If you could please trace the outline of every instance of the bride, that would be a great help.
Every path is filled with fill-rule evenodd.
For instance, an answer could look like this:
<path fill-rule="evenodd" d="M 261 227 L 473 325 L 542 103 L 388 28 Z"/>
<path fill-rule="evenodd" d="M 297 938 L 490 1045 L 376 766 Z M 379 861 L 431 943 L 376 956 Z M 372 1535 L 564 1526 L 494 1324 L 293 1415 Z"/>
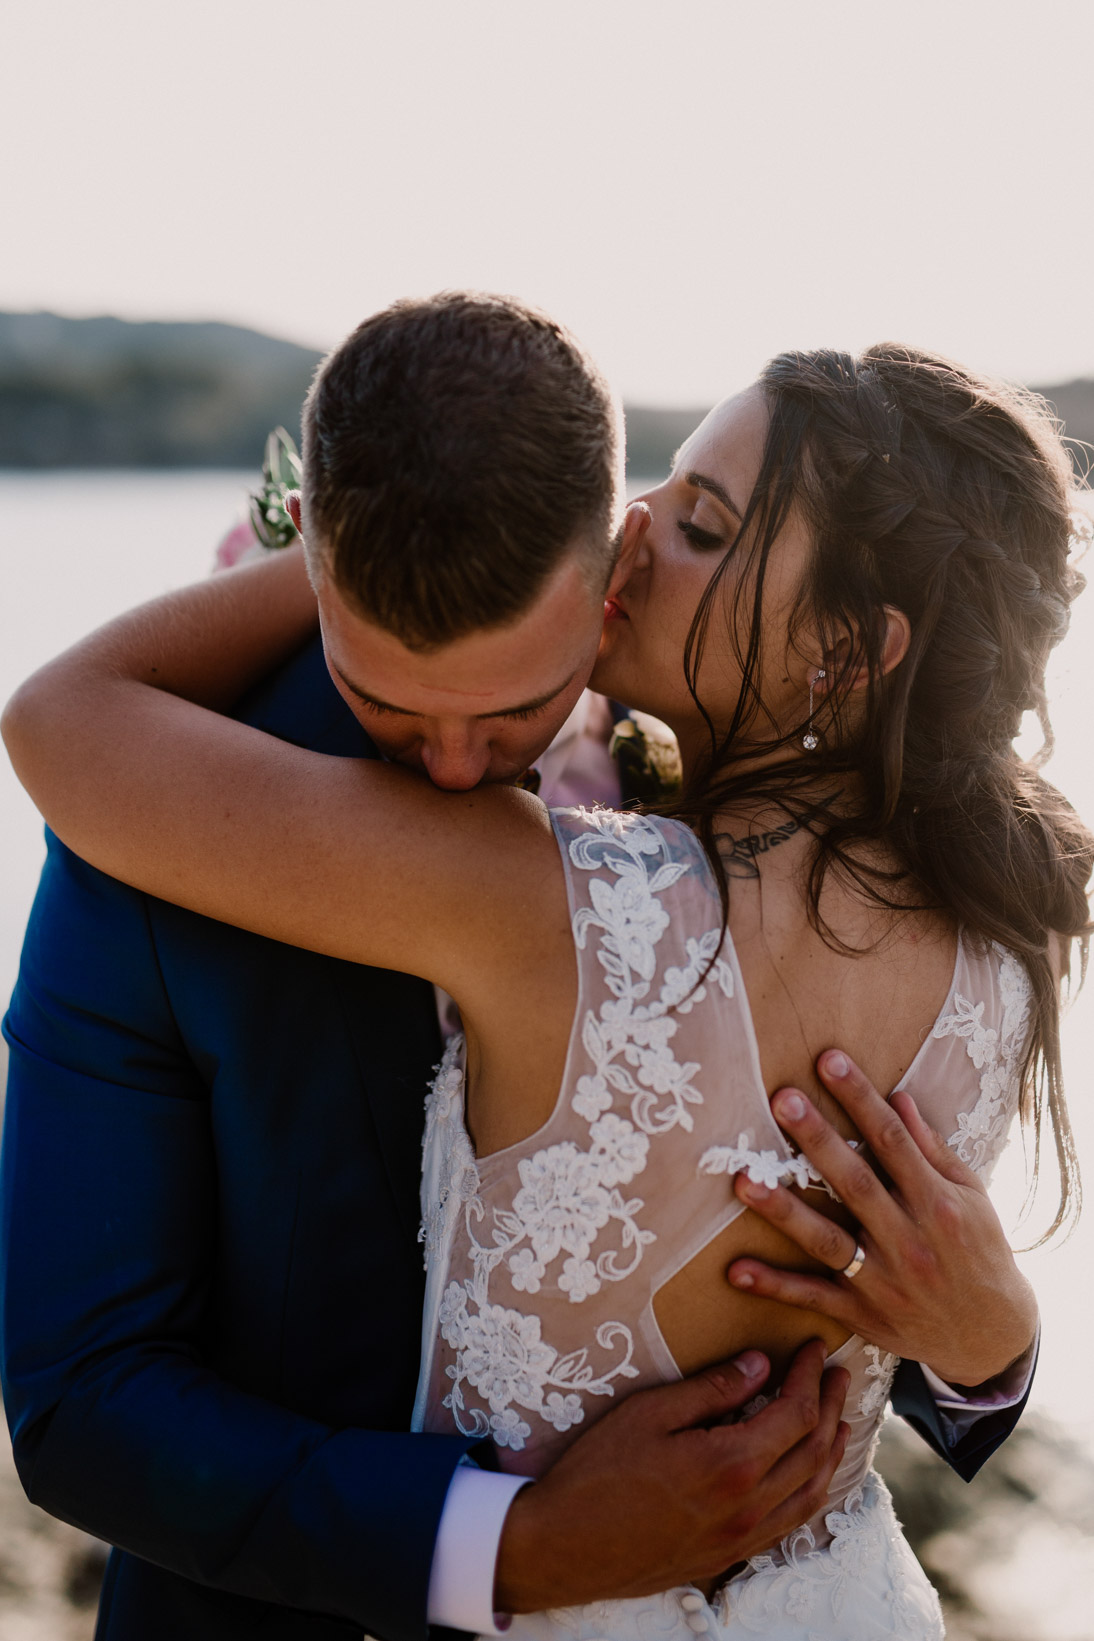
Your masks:
<path fill-rule="evenodd" d="M 819 1205 L 832 1222 L 825 1263 L 852 1278 L 863 1254 L 835 1192 L 786 1142 L 766 1097 L 836 1039 L 885 1087 L 905 1088 L 966 1164 L 986 1176 L 1017 1110 L 1056 1144 L 1064 1214 L 1075 1171 L 1060 1076 L 1057 1007 L 1071 939 L 1084 937 L 1094 841 L 1063 800 L 1012 749 L 1024 710 L 1044 708 L 1044 666 L 1080 583 L 1068 562 L 1070 467 L 1053 427 L 1036 402 L 927 354 L 885 345 L 856 359 L 829 351 L 779 356 L 749 391 L 718 406 L 682 448 L 669 479 L 627 513 L 627 582 L 609 606 L 594 686 L 667 722 L 679 740 L 685 783 L 669 814 L 555 811 L 513 786 L 442 793 L 399 767 L 311 755 L 204 709 L 228 703 L 313 629 L 316 603 L 297 549 L 135 611 L 42 670 L 8 706 L 3 729 L 18 772 L 60 838 L 100 868 L 149 892 L 286 942 L 435 979 L 459 1002 L 465 1033 L 451 1044 L 430 1095 L 422 1186 L 428 1283 L 417 1425 L 490 1437 L 502 1467 L 536 1478 L 619 1397 L 758 1345 L 779 1365 L 817 1334 L 847 1381 L 846 1444 L 823 1510 L 764 1556 L 659 1596 L 517 1617 L 514 1637 L 766 1636 L 777 1641 L 942 1635 L 939 1608 L 869 1464 L 896 1359 L 830 1320 L 750 1294 L 747 1256 L 778 1257 L 778 1239 L 748 1204 Z M 857 1165 L 847 1118 L 827 1105 L 851 1146 L 831 1163 L 835 1187 Z M 795 1094 L 785 1091 L 775 1108 L 793 1126 Z M 727 1264 L 741 1290 L 724 1303 Z"/>

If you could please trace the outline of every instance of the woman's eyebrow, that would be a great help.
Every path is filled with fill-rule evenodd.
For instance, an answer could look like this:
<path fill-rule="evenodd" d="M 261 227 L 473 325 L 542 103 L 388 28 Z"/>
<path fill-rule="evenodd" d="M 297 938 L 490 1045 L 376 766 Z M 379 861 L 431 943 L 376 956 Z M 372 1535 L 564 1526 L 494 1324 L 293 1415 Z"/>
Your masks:
<path fill-rule="evenodd" d="M 684 474 L 685 484 L 706 491 L 715 497 L 739 522 L 743 522 L 743 515 L 723 486 L 712 478 L 695 471 L 690 471 Z"/>

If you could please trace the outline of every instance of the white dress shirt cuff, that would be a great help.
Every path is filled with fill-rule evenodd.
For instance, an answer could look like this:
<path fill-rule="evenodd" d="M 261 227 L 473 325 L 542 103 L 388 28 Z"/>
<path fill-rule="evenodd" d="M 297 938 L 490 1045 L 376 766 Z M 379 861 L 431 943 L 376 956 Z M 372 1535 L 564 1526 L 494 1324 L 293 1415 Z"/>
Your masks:
<path fill-rule="evenodd" d="M 1016 1406 L 1028 1394 L 1039 1347 L 1040 1325 L 1028 1351 L 1003 1373 L 967 1394 L 944 1381 L 923 1364 L 922 1369 L 925 1381 L 939 1409 L 950 1446 L 954 1446 L 983 1415 Z"/>
<path fill-rule="evenodd" d="M 484 1635 L 503 1635 L 509 1624 L 507 1616 L 494 1613 L 493 1602 L 497 1560 L 504 1523 L 514 1495 L 532 1478 L 485 1471 L 465 1461 L 454 1471 L 442 1512 L 434 1548 L 427 1602 L 428 1623 Z"/>

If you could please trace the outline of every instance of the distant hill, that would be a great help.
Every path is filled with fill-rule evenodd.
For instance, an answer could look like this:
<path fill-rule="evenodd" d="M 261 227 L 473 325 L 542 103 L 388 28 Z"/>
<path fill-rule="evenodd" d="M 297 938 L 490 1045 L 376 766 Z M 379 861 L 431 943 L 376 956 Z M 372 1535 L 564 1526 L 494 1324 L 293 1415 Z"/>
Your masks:
<path fill-rule="evenodd" d="M 628 471 L 634 475 L 657 476 L 667 472 L 672 456 L 683 441 L 705 415 L 709 407 L 692 410 L 674 410 L 629 406 L 626 410 L 628 461 Z M 1077 379 L 1064 384 L 1035 388 L 1048 400 L 1063 423 L 1065 435 L 1075 445 L 1089 447 L 1074 450 L 1078 472 L 1094 481 L 1094 379 Z"/>
<path fill-rule="evenodd" d="M 279 423 L 298 436 L 301 403 L 321 354 L 245 328 L 219 323 L 133 322 L 112 318 L 69 319 L 46 313 L 0 313 L 0 468 L 109 467 L 256 467 L 269 429 Z M 705 414 L 705 407 L 682 410 L 627 406 L 628 471 L 637 477 L 663 476 L 677 447 Z M 1055 405 L 1070 437 L 1094 445 L 1094 381 L 1079 380 L 1042 390 Z"/>
<path fill-rule="evenodd" d="M 77 320 L 41 314 L 0 314 L 0 467 L 257 467 L 268 430 L 281 423 L 298 437 L 301 405 L 320 353 L 240 327 L 218 323 L 135 323 L 108 317 Z"/>

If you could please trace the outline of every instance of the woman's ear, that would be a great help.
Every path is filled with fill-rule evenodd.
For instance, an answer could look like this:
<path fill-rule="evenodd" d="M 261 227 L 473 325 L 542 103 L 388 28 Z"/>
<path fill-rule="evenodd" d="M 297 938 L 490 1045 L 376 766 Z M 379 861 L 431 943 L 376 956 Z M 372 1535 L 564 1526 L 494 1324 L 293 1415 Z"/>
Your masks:
<path fill-rule="evenodd" d="M 301 492 L 297 490 L 290 490 L 285 497 L 284 505 L 298 533 L 302 533 L 301 516 Z"/>
<path fill-rule="evenodd" d="M 911 631 L 909 619 L 903 611 L 893 606 L 885 605 L 884 610 L 886 626 L 880 661 L 880 671 L 883 676 L 895 669 L 904 658 L 910 645 Z"/>
<path fill-rule="evenodd" d="M 904 658 L 910 645 L 911 629 L 908 617 L 898 607 L 886 605 L 883 609 L 885 626 L 879 659 L 880 675 L 885 676 L 897 667 Z M 841 665 L 850 647 L 850 640 L 842 637 L 825 661 L 826 677 L 816 685 L 817 692 L 822 693 L 829 688 L 835 678 L 840 677 L 845 688 L 850 691 L 865 687 L 870 671 L 864 664 L 853 671 L 841 673 Z"/>

